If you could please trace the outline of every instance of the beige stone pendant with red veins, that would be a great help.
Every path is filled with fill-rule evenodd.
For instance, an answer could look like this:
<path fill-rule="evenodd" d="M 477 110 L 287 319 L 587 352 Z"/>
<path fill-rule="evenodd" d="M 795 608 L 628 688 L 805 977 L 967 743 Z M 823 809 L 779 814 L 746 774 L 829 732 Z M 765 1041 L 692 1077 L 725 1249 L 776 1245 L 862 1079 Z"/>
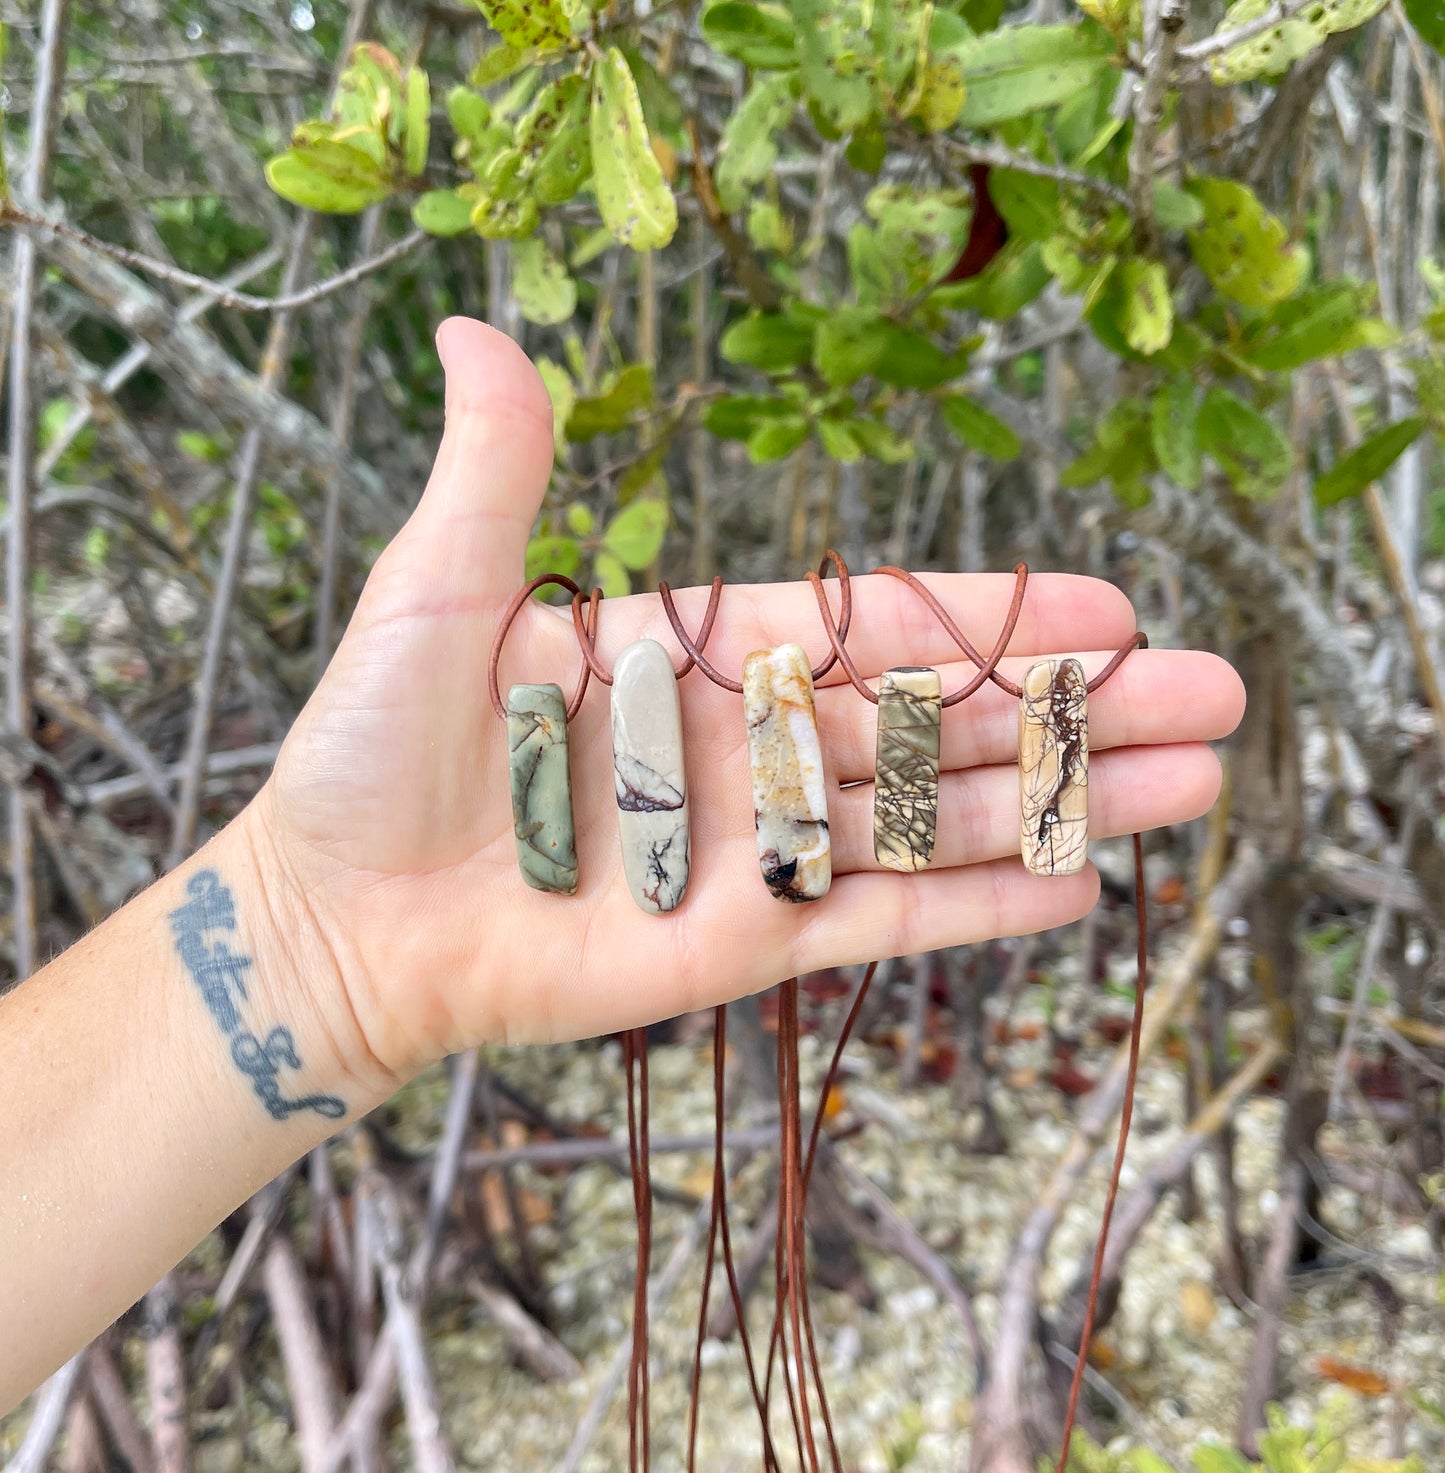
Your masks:
<path fill-rule="evenodd" d="M 1088 823 L 1088 753 L 1086 681 L 1080 661 L 1070 658 L 1040 660 L 1028 669 L 1022 684 L 1019 737 L 1021 793 L 1021 852 L 1026 868 L 1036 875 L 1053 876 L 1080 873 L 1087 861 Z"/>

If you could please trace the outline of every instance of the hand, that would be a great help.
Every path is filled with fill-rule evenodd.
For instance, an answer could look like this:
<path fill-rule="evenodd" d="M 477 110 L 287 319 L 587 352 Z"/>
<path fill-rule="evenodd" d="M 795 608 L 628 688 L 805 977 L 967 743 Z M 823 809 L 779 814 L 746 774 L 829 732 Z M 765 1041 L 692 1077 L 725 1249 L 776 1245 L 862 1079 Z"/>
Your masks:
<path fill-rule="evenodd" d="M 1098 874 L 1036 879 L 1018 861 L 1017 703 L 991 685 L 946 713 L 935 866 L 911 877 L 878 870 L 870 836 L 876 711 L 833 672 L 817 693 L 833 842 L 834 885 L 824 900 L 796 906 L 772 898 L 759 875 L 741 700 L 693 672 L 682 684 L 692 828 L 692 880 L 684 904 L 668 918 L 644 914 L 629 897 L 618 851 L 607 692 L 595 683 L 569 733 L 581 883 L 573 898 L 542 894 L 524 885 L 515 860 L 505 729 L 487 699 L 487 660 L 502 610 L 523 579 L 524 549 L 553 465 L 550 401 L 534 369 L 511 340 L 473 321 L 450 319 L 437 336 L 447 376 L 447 427 L 430 482 L 417 510 L 376 564 L 337 656 L 282 749 L 272 778 L 254 806 L 274 872 L 335 962 L 331 1005 L 393 1078 L 476 1042 L 558 1040 L 616 1030 L 755 992 L 798 972 L 1049 928 L 1080 918 L 1097 901 Z M 1095 838 L 1186 821 L 1207 811 L 1220 789 L 1219 763 L 1203 743 L 1229 734 L 1242 714 L 1243 688 L 1228 664 L 1206 653 L 1142 650 L 1090 701 L 1091 831 Z M 1015 678 L 1038 655 L 1078 652 L 1092 675 L 1136 628 L 1129 602 L 1107 583 L 1044 573 L 1032 578 L 1005 670 Z M 850 652 L 865 678 L 896 664 L 936 664 L 947 692 L 973 673 L 915 597 L 893 579 L 857 577 Z M 796 639 L 818 659 L 827 648 L 811 590 L 795 584 L 726 588 L 709 655 L 716 668 L 735 675 L 748 651 Z M 503 660 L 501 683 L 555 681 L 570 695 L 581 663 L 567 615 L 534 603 L 515 622 Z M 1015 583 L 1010 575 L 930 575 L 928 583 L 980 649 L 993 646 Z M 647 635 L 676 648 L 655 595 L 604 603 L 598 651 L 607 666 L 630 640 Z M 677 594 L 685 624 L 696 632 L 707 591 Z"/>

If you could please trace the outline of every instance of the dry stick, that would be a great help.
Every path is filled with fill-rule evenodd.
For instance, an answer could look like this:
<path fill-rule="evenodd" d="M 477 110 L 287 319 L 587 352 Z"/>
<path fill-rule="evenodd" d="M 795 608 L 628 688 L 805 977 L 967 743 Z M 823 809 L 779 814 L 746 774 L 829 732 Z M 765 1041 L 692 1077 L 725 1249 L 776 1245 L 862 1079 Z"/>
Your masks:
<path fill-rule="evenodd" d="M 465 1289 L 488 1313 L 503 1332 L 511 1346 L 534 1376 L 541 1382 L 568 1382 L 583 1375 L 583 1367 L 566 1347 L 539 1323 L 508 1293 L 472 1274 L 465 1281 Z"/>
<path fill-rule="evenodd" d="M 186 1406 L 185 1365 L 172 1275 L 168 1274 L 144 1298 L 144 1313 L 147 1339 L 146 1356 L 147 1393 L 150 1407 L 151 1432 L 157 1473 L 188 1473 L 190 1463 Z"/>
<path fill-rule="evenodd" d="M 1349 1009 L 1332 1073 L 1328 1102 L 1328 1119 L 1335 1120 L 1339 1118 L 1344 1092 L 1351 1075 L 1351 1056 L 1365 1010 L 1369 985 L 1378 965 L 1384 946 L 1395 917 L 1394 890 L 1397 878 L 1412 850 L 1420 806 L 1412 782 L 1406 799 L 1405 812 L 1398 838 L 1387 858 L 1388 874 L 1386 889 L 1374 911 L 1357 968 Z"/>
<path fill-rule="evenodd" d="M 59 1462 L 60 1473 L 110 1473 L 110 1464 L 94 1405 L 82 1382 L 72 1400 L 66 1424 L 63 1450 Z"/>
<path fill-rule="evenodd" d="M 598 1431 L 609 1407 L 627 1374 L 632 1352 L 630 1329 L 618 1343 L 597 1390 L 580 1418 L 569 1447 L 555 1469 L 555 1473 L 575 1473 Z M 701 1204 L 661 1270 L 649 1283 L 649 1301 L 659 1312 L 677 1285 L 690 1258 L 704 1240 L 710 1221 L 711 1207 L 710 1200 Z M 743 1152 L 732 1177 L 734 1181 L 752 1153 Z"/>
<path fill-rule="evenodd" d="M 274 742 L 213 752 L 207 756 L 205 772 L 207 777 L 223 777 L 240 772 L 269 768 L 274 762 L 280 746 Z M 101 808 L 130 799 L 150 790 L 150 780 L 138 773 L 89 784 L 81 789 L 85 803 L 90 807 Z M 162 777 L 170 784 L 182 773 L 183 763 L 173 763 L 162 768 Z"/>
<path fill-rule="evenodd" d="M 128 1464 L 132 1473 L 153 1473 L 151 1450 L 136 1418 L 127 1389 L 116 1366 L 108 1344 L 103 1339 L 90 1347 L 86 1360 L 88 1386 L 102 1420 L 116 1449 Z"/>
<path fill-rule="evenodd" d="M 337 1418 L 337 1391 L 332 1379 L 330 1364 L 311 1300 L 308 1280 L 288 1233 L 273 1234 L 264 1258 L 263 1277 L 291 1396 L 303 1473 L 319 1473 Z"/>
<path fill-rule="evenodd" d="M 342 272 L 306 288 L 298 288 L 295 280 L 283 281 L 281 293 L 274 297 L 261 297 L 236 290 L 210 278 L 178 268 L 133 250 L 102 240 L 73 225 L 8 201 L 0 205 L 0 226 L 8 226 L 54 238 L 62 238 L 152 278 L 207 295 L 209 304 L 245 312 L 280 314 L 300 310 L 355 285 L 401 259 L 432 238 L 424 231 L 414 230 L 376 254 L 370 254 Z"/>
<path fill-rule="evenodd" d="M 1153 188 L 1156 149 L 1175 51 L 1186 16 L 1184 0 L 1146 0 L 1144 7 L 1145 40 L 1148 47 L 1144 74 L 1134 111 L 1134 127 L 1128 160 L 1129 194 L 1141 254 L 1154 254 L 1159 244 L 1154 211 Z"/>
<path fill-rule="evenodd" d="M 971 1467 L 1004 1473 L 1032 1468 L 1022 1454 L 1026 1418 L 1022 1400 L 1026 1372 L 1035 1337 L 1039 1284 L 1048 1244 L 1123 1098 L 1129 1073 L 1131 1047 L 1126 1041 L 1088 1098 L 1070 1141 L 1017 1236 L 1017 1248 L 1005 1273 L 999 1299 L 998 1331 L 991 1360 L 989 1380 L 979 1400 Z M 1253 845 L 1243 845 L 1218 885 L 1196 913 L 1185 948 L 1162 971 L 1146 1003 L 1138 1054 L 1141 1064 L 1153 1053 L 1170 1021 L 1192 997 L 1200 973 L 1219 945 L 1226 920 L 1237 912 L 1265 875 L 1264 859 Z"/>
<path fill-rule="evenodd" d="M 1445 113 L 1442 109 L 1437 80 L 1433 75 L 1422 45 L 1407 17 L 1399 0 L 1392 0 L 1391 11 L 1400 35 L 1407 47 L 1419 86 L 1431 136 L 1435 147 L 1438 164 L 1445 169 Z"/>
<path fill-rule="evenodd" d="M 1203 72 L 1199 64 L 1275 28 L 1311 6 L 1316 0 L 1280 0 L 1261 15 L 1227 31 L 1223 31 L 1178 49 L 1178 60 L 1182 64 L 1174 80 L 1176 86 L 1183 76 Z"/>
<path fill-rule="evenodd" d="M 700 417 L 694 417 L 690 427 L 687 454 L 693 509 L 693 579 L 700 585 L 708 583 L 711 571 L 717 566 L 712 498 L 711 438 Z M 690 371 L 694 384 L 701 385 L 707 382 L 709 373 L 709 329 L 712 292 L 712 275 L 709 265 L 709 239 L 705 223 L 699 214 L 693 221 L 693 245 L 697 260 L 689 297 L 689 324 L 691 336 Z"/>
<path fill-rule="evenodd" d="M 6 549 L 6 598 L 7 606 L 5 719 L 12 730 L 25 734 L 30 730 L 29 656 L 30 652 L 31 509 L 35 486 L 34 461 L 36 426 L 31 394 L 32 328 L 41 271 L 35 243 L 27 238 L 15 241 L 10 351 L 7 489 L 10 531 Z M 22 173 L 22 188 L 29 197 L 39 199 L 48 189 L 53 159 L 55 127 L 63 85 L 70 14 L 70 0 L 45 0 L 42 12 L 28 145 Z M 37 951 L 37 921 L 31 833 L 23 791 L 12 787 L 6 799 L 14 921 L 15 976 L 22 979 L 34 969 Z"/>
<path fill-rule="evenodd" d="M 341 508 L 342 478 L 338 469 L 328 476 L 324 493 L 322 546 L 316 599 L 315 678 L 318 684 L 330 660 L 335 641 L 336 603 L 341 550 Z M 360 290 L 344 327 L 338 352 L 339 382 L 329 428 L 339 447 L 348 447 L 351 441 L 364 336 L 371 308 L 371 296 L 366 290 Z M 367 211 L 362 220 L 357 249 L 363 260 L 372 253 L 381 221 L 382 207 L 378 204 Z"/>
<path fill-rule="evenodd" d="M 932 954 L 924 953 L 912 958 L 912 984 L 910 995 L 903 1056 L 900 1065 L 900 1083 L 906 1088 L 917 1086 L 921 1073 L 921 1059 L 928 1014 L 932 976 Z"/>
<path fill-rule="evenodd" d="M 194 703 L 166 868 L 174 869 L 194 847 L 198 828 L 204 774 L 221 670 L 225 655 L 232 610 L 240 587 L 264 445 L 264 429 L 258 425 L 248 429 L 240 447 L 223 554 L 195 688 Z M 271 321 L 257 379 L 264 390 L 283 390 L 295 320 L 290 310 L 275 309 Z M 296 292 L 307 268 L 316 218 L 309 212 L 297 220 L 282 277 L 282 300 Z M 336 93 L 342 70 L 350 64 L 351 54 L 369 20 L 372 0 L 350 0 L 347 21 L 331 83 L 331 96 Z"/>
<path fill-rule="evenodd" d="M 35 1394 L 33 1412 L 25 1436 L 16 1452 L 0 1473 L 44 1473 L 51 1450 L 63 1428 L 71 1400 L 79 1386 L 85 1355 L 83 1350 L 51 1376 Z"/>
<path fill-rule="evenodd" d="M 91 404 L 81 404 L 76 407 L 39 458 L 37 477 L 42 480 L 49 475 L 78 436 L 91 421 L 93 410 Z M 97 386 L 102 395 L 112 396 L 151 359 L 151 346 L 142 342 L 133 345 L 102 374 Z M 281 259 L 280 249 L 273 244 L 220 279 L 219 286 L 227 288 L 267 271 Z M 183 305 L 177 313 L 177 323 L 188 325 L 218 303 L 213 289 L 197 295 Z"/>
<path fill-rule="evenodd" d="M 1268 1037 L 1242 1067 L 1201 1107 L 1172 1148 L 1145 1171 L 1118 1208 L 1103 1260 L 1099 1298 L 1105 1320 L 1111 1312 L 1126 1256 L 1168 1191 L 1175 1185 L 1207 1144 L 1227 1125 L 1242 1102 L 1261 1084 L 1284 1054 L 1278 1038 Z M 1082 1335 L 1083 1309 L 1091 1274 L 1086 1266 L 1081 1266 L 1065 1299 L 1065 1309 L 1057 1318 L 1054 1337 L 1066 1348 L 1071 1362 L 1075 1359 Z M 1066 1312 L 1071 1305 L 1078 1305 L 1078 1313 Z"/>
<path fill-rule="evenodd" d="M 175 869 L 196 845 L 203 780 L 232 610 L 239 592 L 252 521 L 264 439 L 261 427 L 248 428 L 240 447 L 220 571 L 218 575 L 194 694 L 192 716 L 185 752 L 166 867 Z M 294 320 L 288 311 L 273 315 L 262 358 L 259 380 L 264 389 L 277 390 L 284 385 Z M 306 213 L 295 226 L 283 275 L 283 291 L 292 291 L 306 270 L 316 217 Z"/>
<path fill-rule="evenodd" d="M 821 1154 L 863 1198 L 872 1212 L 874 1227 L 880 1242 L 917 1270 L 960 1315 L 973 1352 L 975 1386 L 981 1386 L 987 1362 L 987 1351 L 967 1290 L 949 1267 L 886 1195 L 868 1176 L 846 1161 L 826 1138 L 821 1144 Z"/>
<path fill-rule="evenodd" d="M 455 1461 L 442 1419 L 438 1392 L 427 1356 L 418 1298 L 408 1288 L 402 1253 L 403 1237 L 399 1210 L 391 1184 L 373 1163 L 363 1164 L 363 1181 L 358 1197 L 358 1209 L 367 1216 L 388 1315 L 389 1337 L 396 1356 L 413 1462 L 419 1473 L 454 1473 Z M 362 1162 L 371 1153 L 368 1149 L 358 1153 Z M 357 1135 L 358 1144 L 367 1138 Z"/>
<path fill-rule="evenodd" d="M 1409 568 L 1396 536 L 1382 490 L 1375 481 L 1365 488 L 1363 497 L 1377 549 L 1401 611 L 1420 683 L 1434 718 L 1436 740 L 1441 754 L 1445 758 L 1445 680 L 1436 657 L 1431 633 L 1425 626 Z M 1348 446 L 1352 449 L 1363 439 L 1345 386 L 1337 368 L 1329 367 L 1325 371 Z"/>

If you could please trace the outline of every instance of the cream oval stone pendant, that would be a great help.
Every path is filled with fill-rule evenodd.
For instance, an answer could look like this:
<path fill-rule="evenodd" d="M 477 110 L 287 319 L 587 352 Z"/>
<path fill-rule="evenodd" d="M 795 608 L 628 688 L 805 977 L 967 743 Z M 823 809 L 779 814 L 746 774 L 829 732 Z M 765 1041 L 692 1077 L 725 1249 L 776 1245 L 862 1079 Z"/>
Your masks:
<path fill-rule="evenodd" d="M 655 640 L 643 639 L 626 646 L 614 665 L 611 698 L 611 721 L 619 836 L 625 873 L 632 897 L 643 910 L 663 915 L 675 909 L 686 893 L 690 869 L 690 831 L 683 749 L 682 716 L 677 679 L 669 652 Z"/>
<path fill-rule="evenodd" d="M 926 667 L 897 667 L 884 672 L 879 689 L 874 807 L 874 845 L 876 861 L 887 869 L 908 873 L 923 870 L 931 863 L 936 833 L 941 741 L 942 689 L 939 671 Z"/>
<path fill-rule="evenodd" d="M 1029 668 L 1023 680 L 1020 710 L 1019 755 L 1021 790 L 1021 850 L 1026 869 L 1035 874 L 1049 876 L 1076 874 L 1086 866 L 1088 834 L 1088 778 L 1087 693 L 1082 664 L 1074 658 L 1040 660 Z"/>
<path fill-rule="evenodd" d="M 506 698 L 511 791 L 518 862 L 525 882 L 534 889 L 568 896 L 577 890 L 578 874 L 567 740 L 566 701 L 556 684 L 519 684 L 511 687 Z"/>
<path fill-rule="evenodd" d="M 826 894 L 831 884 L 831 854 L 824 774 L 810 663 L 798 644 L 785 644 L 775 649 L 753 652 L 744 661 L 742 679 L 760 865 L 767 888 L 779 899 L 796 902 L 815 900 Z"/>

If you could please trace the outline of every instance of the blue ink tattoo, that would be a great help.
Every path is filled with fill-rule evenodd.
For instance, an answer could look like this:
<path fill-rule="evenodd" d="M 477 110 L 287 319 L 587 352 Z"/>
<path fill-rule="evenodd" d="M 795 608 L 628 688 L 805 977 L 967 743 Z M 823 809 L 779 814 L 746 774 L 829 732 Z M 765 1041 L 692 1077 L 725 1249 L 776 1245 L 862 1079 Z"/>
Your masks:
<path fill-rule="evenodd" d="M 346 1106 L 340 1098 L 322 1093 L 287 1099 L 278 1080 L 282 1069 L 298 1070 L 303 1066 L 288 1027 L 273 1026 L 263 1039 L 243 1025 L 241 1005 L 248 1001 L 245 978 L 254 960 L 232 949 L 224 939 L 208 939 L 209 932 L 237 930 L 234 899 L 215 871 L 207 869 L 192 876 L 187 885 L 187 901 L 169 913 L 177 951 L 218 1027 L 230 1041 L 232 1062 L 249 1079 L 255 1093 L 272 1118 L 281 1122 L 297 1112 L 310 1111 L 334 1120 L 345 1116 Z"/>

